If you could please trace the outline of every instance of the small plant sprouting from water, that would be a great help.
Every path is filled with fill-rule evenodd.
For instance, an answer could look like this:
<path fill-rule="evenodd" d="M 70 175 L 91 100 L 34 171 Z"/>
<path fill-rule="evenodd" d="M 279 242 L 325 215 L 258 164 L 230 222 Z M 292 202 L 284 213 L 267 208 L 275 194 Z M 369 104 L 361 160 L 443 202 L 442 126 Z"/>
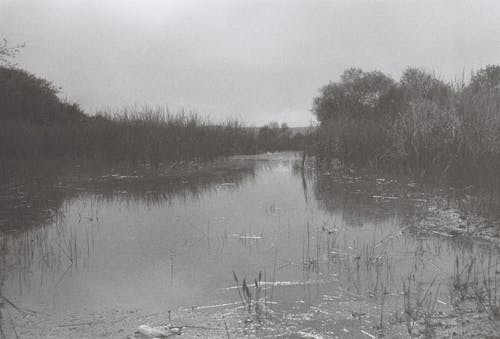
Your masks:
<path fill-rule="evenodd" d="M 407 279 L 402 281 L 403 289 L 403 311 L 404 321 L 409 335 L 412 336 L 418 322 L 423 321 L 424 328 L 420 332 L 424 338 L 434 338 L 434 325 L 432 320 L 435 315 L 435 307 L 439 293 L 440 285 L 434 288 L 437 278 L 436 276 L 430 283 L 425 292 L 418 286 L 418 282 L 415 281 L 415 272 L 411 272 Z"/>
<path fill-rule="evenodd" d="M 461 265 L 458 256 L 455 260 L 455 271 L 452 278 L 452 284 L 450 292 L 452 302 L 457 307 L 468 300 L 474 301 L 477 308 L 477 313 L 486 312 L 491 320 L 500 318 L 500 299 L 498 296 L 498 285 L 496 275 L 499 275 L 498 264 L 498 257 L 493 264 L 491 251 L 486 260 L 486 268 L 483 264 L 483 261 L 473 258 L 467 263 Z"/>
<path fill-rule="evenodd" d="M 260 323 L 265 317 L 265 307 L 264 305 L 265 301 L 261 300 L 262 293 L 263 291 L 261 281 L 262 283 L 262 271 L 259 272 L 258 278 L 254 279 L 254 293 L 252 294 L 251 288 L 244 277 L 241 283 L 241 288 L 238 277 L 233 270 L 233 277 L 236 283 L 237 290 L 244 310 L 248 313 L 248 317 L 244 322 L 255 322 Z"/>

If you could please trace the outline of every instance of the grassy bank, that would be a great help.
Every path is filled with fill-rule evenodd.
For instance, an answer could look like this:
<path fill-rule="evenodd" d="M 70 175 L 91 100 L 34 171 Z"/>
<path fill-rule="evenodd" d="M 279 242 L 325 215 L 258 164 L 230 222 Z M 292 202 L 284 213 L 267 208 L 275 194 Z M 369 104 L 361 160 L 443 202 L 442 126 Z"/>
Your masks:
<path fill-rule="evenodd" d="M 114 112 L 103 112 L 90 116 L 83 112 L 77 104 L 61 101 L 57 94 L 59 89 L 50 82 L 20 69 L 0 66 L 0 164 L 0 169 L 5 166 L 6 159 L 87 159 L 113 163 L 146 164 L 156 167 L 162 162 L 184 161 L 193 159 L 205 161 L 237 154 L 252 154 L 257 152 L 293 149 L 304 148 L 305 138 L 302 134 L 295 135 L 284 123 L 280 128 L 271 124 L 258 130 L 244 125 L 236 120 L 214 123 L 194 113 L 182 111 L 172 112 L 164 107 L 131 107 Z"/>
<path fill-rule="evenodd" d="M 73 158 L 94 159 L 111 162 L 124 161 L 134 163 L 148 163 L 153 166 L 157 166 L 159 162 L 192 159 L 200 159 L 207 160 L 239 153 L 254 153 L 254 136 L 237 121 L 229 121 L 215 125 L 193 113 L 180 112 L 172 113 L 165 108 L 135 107 L 112 113 L 106 112 L 91 116 L 84 113 L 78 105 L 61 101 L 57 95 L 59 89 L 50 82 L 20 69 L 0 66 L 0 159 L 25 158 Z"/>
<path fill-rule="evenodd" d="M 323 159 L 338 158 L 345 166 L 388 170 L 409 173 L 418 177 L 430 177 L 470 184 L 498 185 L 497 174 L 500 168 L 500 66 L 488 66 L 471 75 L 470 81 L 445 82 L 434 75 L 420 69 L 408 68 L 398 81 L 378 71 L 366 72 L 359 69 L 350 69 L 345 71 L 338 82 L 332 82 L 321 89 L 320 95 L 314 99 L 313 111 L 320 123 L 314 145 L 314 153 Z"/>

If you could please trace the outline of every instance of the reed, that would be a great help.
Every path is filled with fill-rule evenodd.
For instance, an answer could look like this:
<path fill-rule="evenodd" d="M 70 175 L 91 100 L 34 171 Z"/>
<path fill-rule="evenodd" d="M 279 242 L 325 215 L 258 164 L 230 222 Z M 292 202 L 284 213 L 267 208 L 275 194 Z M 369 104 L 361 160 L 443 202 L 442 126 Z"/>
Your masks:
<path fill-rule="evenodd" d="M 265 304 L 266 300 L 262 300 L 262 295 L 263 289 L 262 284 L 262 271 L 259 272 L 258 278 L 255 278 L 253 283 L 254 287 L 254 293 L 252 294 L 251 288 L 244 277 L 241 283 L 241 286 L 238 278 L 235 272 L 233 270 L 233 277 L 235 281 L 237 288 L 238 294 L 240 298 L 243 308 L 246 310 L 248 317 L 245 322 L 253 322 L 260 323 L 264 320 L 266 313 L 266 309 Z"/>
<path fill-rule="evenodd" d="M 31 122 L 8 121 L 0 125 L 0 158 L 71 158 L 97 159 L 101 161 L 110 162 L 142 163 L 156 168 L 162 162 L 184 161 L 193 159 L 210 160 L 235 154 L 254 153 L 254 136 L 240 122 L 228 121 L 215 125 L 193 113 L 180 112 L 172 113 L 167 109 L 162 107 L 152 108 L 147 106 L 142 108 L 128 108 L 119 113 L 104 112 L 83 123 L 76 123 L 41 125 Z"/>

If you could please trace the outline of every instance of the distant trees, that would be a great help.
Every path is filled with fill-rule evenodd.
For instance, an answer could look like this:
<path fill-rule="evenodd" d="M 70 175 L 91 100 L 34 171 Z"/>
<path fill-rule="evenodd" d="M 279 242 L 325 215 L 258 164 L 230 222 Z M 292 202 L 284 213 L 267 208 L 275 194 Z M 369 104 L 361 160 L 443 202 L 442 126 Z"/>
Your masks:
<path fill-rule="evenodd" d="M 478 171 L 479 167 L 500 170 L 500 66 L 487 66 L 472 75 L 470 82 L 446 83 L 430 73 L 418 68 L 407 68 L 398 82 L 379 72 L 365 72 L 359 69 L 347 69 L 337 82 L 333 82 L 321 88 L 319 96 L 314 99 L 312 110 L 320 123 L 316 136 L 314 148 L 317 155 L 323 158 L 336 157 L 348 166 L 395 168 L 421 175 L 436 173 L 443 175 L 463 175 L 467 171 Z"/>
<path fill-rule="evenodd" d="M 257 150 L 261 152 L 264 151 L 273 151 L 296 150 L 303 150 L 305 147 L 305 136 L 301 133 L 293 133 L 292 128 L 291 130 L 285 122 L 280 125 L 276 122 L 270 122 L 269 124 L 260 128 L 258 132 L 256 140 Z"/>

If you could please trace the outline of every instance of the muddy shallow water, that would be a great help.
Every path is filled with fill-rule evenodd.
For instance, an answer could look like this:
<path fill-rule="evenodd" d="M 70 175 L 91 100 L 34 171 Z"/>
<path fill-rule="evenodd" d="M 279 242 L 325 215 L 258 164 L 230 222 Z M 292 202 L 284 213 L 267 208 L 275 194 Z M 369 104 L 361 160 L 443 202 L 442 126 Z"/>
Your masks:
<path fill-rule="evenodd" d="M 36 205 L 23 195 L 15 202 L 3 203 L 2 219 L 3 296 L 20 308 L 46 315 L 63 323 L 71 314 L 88 315 L 111 311 L 149 313 L 182 310 L 225 313 L 233 337 L 247 334 L 306 337 L 365 337 L 385 335 L 399 336 L 408 335 L 408 327 L 419 327 L 398 318 L 412 302 L 424 312 L 446 314 L 452 307 L 452 287 L 459 272 L 470 270 L 470 275 L 495 275 L 497 252 L 493 245 L 461 238 L 423 235 L 412 231 L 412 221 L 429 209 L 429 193 L 424 193 L 413 183 L 397 183 L 385 178 L 362 178 L 309 168 L 301 172 L 299 155 L 285 153 L 263 156 L 232 158 L 220 167 L 193 174 L 159 178 L 113 172 L 108 175 L 55 183 L 56 191 L 30 193 L 31 200 L 50 202 Z M 241 306 L 247 301 L 241 286 L 244 277 L 249 283 L 249 291 L 254 299 L 258 289 L 260 308 Z M 23 222 L 27 225 L 21 232 L 8 227 L 15 222 Z M 28 212 L 30 204 L 43 207 L 44 212 Z M 440 324 L 442 328 L 456 331 L 452 325 Z M 472 260 L 475 268 L 467 269 Z"/>

